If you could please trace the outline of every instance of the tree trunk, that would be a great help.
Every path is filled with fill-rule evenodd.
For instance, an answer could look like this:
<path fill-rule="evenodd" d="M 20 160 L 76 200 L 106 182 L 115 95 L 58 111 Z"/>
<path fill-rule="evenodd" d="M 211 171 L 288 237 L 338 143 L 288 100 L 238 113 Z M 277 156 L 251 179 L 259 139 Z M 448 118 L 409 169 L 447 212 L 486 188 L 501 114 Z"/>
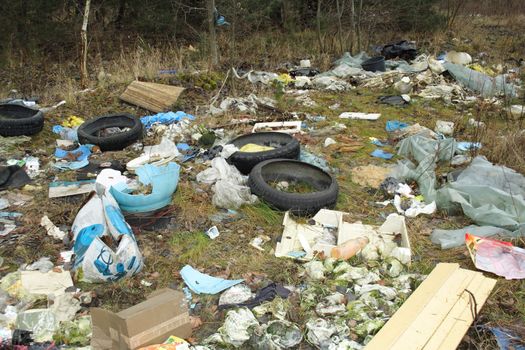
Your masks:
<path fill-rule="evenodd" d="M 343 38 L 342 21 L 341 21 L 343 9 L 341 5 L 340 4 L 339 0 L 336 0 L 336 6 L 338 22 L 339 43 L 340 47 L 340 53 L 343 53 L 344 49 L 343 44 Z"/>
<path fill-rule="evenodd" d="M 317 11 L 316 15 L 317 25 L 317 35 L 319 44 L 319 48 L 320 52 L 323 52 L 323 44 L 321 34 L 321 8 L 322 0 L 318 0 L 317 3 Z"/>
<path fill-rule="evenodd" d="M 215 17 L 214 13 L 215 9 L 215 0 L 207 0 L 208 23 L 209 31 L 210 58 L 210 66 L 212 67 L 217 66 L 219 62 L 218 52 L 215 23 Z"/>
<path fill-rule="evenodd" d="M 350 53 L 354 55 L 354 48 L 356 33 L 356 23 L 355 4 L 355 0 L 350 0 L 351 12 L 351 19 L 350 17 L 351 23 L 351 34 Z"/>
<path fill-rule="evenodd" d="M 81 30 L 81 55 L 80 70 L 81 86 L 83 89 L 87 87 L 89 80 L 87 68 L 87 56 L 88 50 L 87 29 L 90 10 L 90 6 L 91 0 L 86 0 L 84 9 L 83 22 Z"/>
<path fill-rule="evenodd" d="M 357 21 L 357 44 L 359 53 L 362 49 L 362 47 L 361 28 L 362 10 L 363 4 L 363 0 L 359 0 L 359 7 Z"/>
<path fill-rule="evenodd" d="M 122 28 L 122 22 L 125 14 L 126 0 L 120 0 L 116 19 L 115 22 L 115 26 L 117 30 L 123 29 Z"/>

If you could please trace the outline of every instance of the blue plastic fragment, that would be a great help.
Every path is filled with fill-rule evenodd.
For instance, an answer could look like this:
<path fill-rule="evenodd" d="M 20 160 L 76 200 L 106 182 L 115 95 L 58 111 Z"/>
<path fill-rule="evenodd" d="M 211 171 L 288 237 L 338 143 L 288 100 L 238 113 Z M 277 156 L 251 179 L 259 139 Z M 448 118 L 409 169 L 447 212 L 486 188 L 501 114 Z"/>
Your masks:
<path fill-rule="evenodd" d="M 194 293 L 199 294 L 216 294 L 220 292 L 244 281 L 243 279 L 233 280 L 227 280 L 220 278 L 215 277 L 204 274 L 196 270 L 192 266 L 186 265 L 180 270 L 180 274 L 186 284 Z"/>
<path fill-rule="evenodd" d="M 56 148 L 55 153 L 55 157 L 62 159 L 75 159 L 74 161 L 64 162 L 59 162 L 54 164 L 54 167 L 58 168 L 62 170 L 76 170 L 84 167 L 88 165 L 89 163 L 88 159 L 91 154 L 91 150 L 94 145 L 80 145 L 77 149 L 69 151 L 60 148 Z"/>
<path fill-rule="evenodd" d="M 371 143 L 379 147 L 383 147 L 388 145 L 384 143 L 377 139 L 375 139 L 371 141 Z"/>
<path fill-rule="evenodd" d="M 179 151 L 186 151 L 190 149 L 192 147 L 190 146 L 186 143 L 177 143 L 176 146 Z"/>
<path fill-rule="evenodd" d="M 391 132 L 408 127 L 409 125 L 409 124 L 395 120 L 393 121 L 388 121 L 386 122 L 386 126 L 385 128 L 387 132 Z"/>
<path fill-rule="evenodd" d="M 495 337 L 500 350 L 525 350 L 525 342 L 516 335 L 509 330 L 497 327 L 489 327 L 490 331 L 494 334 Z"/>
<path fill-rule="evenodd" d="M 144 165 L 138 168 L 136 172 L 140 182 L 145 185 L 151 185 L 152 189 L 152 193 L 144 195 L 144 194 L 136 195 L 130 194 L 132 190 L 128 188 L 126 183 L 119 183 L 112 186 L 110 191 L 122 210 L 129 212 L 150 212 L 165 207 L 171 203 L 172 195 L 175 191 L 179 180 L 179 176 L 180 166 L 176 163 L 171 162 L 164 166 L 156 166 L 149 164 Z"/>
<path fill-rule="evenodd" d="M 375 149 L 370 155 L 374 157 L 380 158 L 388 160 L 392 159 L 394 155 L 390 153 L 386 152 L 381 149 Z"/>
<path fill-rule="evenodd" d="M 171 112 L 159 113 L 154 115 L 141 117 L 140 119 L 142 123 L 145 127 L 147 129 L 151 128 L 155 124 L 162 124 L 167 125 L 179 122 L 184 119 L 194 120 L 195 118 L 194 116 L 186 113 L 182 111 L 173 112 L 169 111 Z"/>

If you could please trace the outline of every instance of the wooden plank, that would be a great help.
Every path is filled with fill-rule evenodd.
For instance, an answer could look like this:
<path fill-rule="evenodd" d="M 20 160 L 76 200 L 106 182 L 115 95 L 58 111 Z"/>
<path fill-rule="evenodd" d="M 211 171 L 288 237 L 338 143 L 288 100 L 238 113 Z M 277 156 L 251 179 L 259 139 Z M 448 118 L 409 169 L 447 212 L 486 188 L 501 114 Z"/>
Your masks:
<path fill-rule="evenodd" d="M 451 319 L 456 320 L 449 329 L 450 331 L 446 336 L 442 338 L 442 343 L 438 350 L 452 350 L 457 348 L 470 326 L 474 320 L 474 316 L 471 311 L 470 306 L 473 302 L 471 296 L 465 290 L 464 295 L 468 300 L 466 308 L 463 311 L 462 315 Z M 477 288 L 474 286 L 469 286 L 467 289 L 474 294 L 476 306 L 476 313 L 479 313 L 482 307 L 488 298 L 497 281 L 493 279 L 485 277 Z M 438 335 L 436 339 L 440 339 Z"/>
<path fill-rule="evenodd" d="M 434 331 L 434 332 L 425 345 L 424 350 L 437 350 L 443 341 L 448 335 L 455 323 L 457 319 L 465 323 L 465 317 L 464 312 L 469 310 L 471 297 L 465 290 L 472 290 L 477 291 L 486 278 L 481 274 L 477 273 L 471 282 L 461 293 L 453 306 L 449 310 L 447 315 L 443 321 Z"/>
<path fill-rule="evenodd" d="M 120 97 L 124 101 L 144 108 L 154 112 L 160 112 L 168 110 L 177 100 L 184 88 L 162 84 L 134 81 L 126 89 Z"/>
<path fill-rule="evenodd" d="M 460 295 L 476 276 L 476 272 L 462 269 L 458 269 L 453 273 L 451 277 L 441 284 L 429 302 L 412 320 L 411 324 L 388 349 L 394 350 L 406 350 L 409 343 L 411 349 L 422 350 L 428 340 L 447 316 L 451 308 L 457 301 Z"/>
<path fill-rule="evenodd" d="M 450 278 L 455 271 L 459 269 L 459 264 L 453 263 L 439 263 L 429 275 L 413 293 L 408 299 L 372 339 L 365 348 L 365 350 L 384 350 L 389 348 L 393 342 L 397 340 L 402 333 L 411 325 L 414 317 L 420 313 L 433 297 L 440 286 Z"/>

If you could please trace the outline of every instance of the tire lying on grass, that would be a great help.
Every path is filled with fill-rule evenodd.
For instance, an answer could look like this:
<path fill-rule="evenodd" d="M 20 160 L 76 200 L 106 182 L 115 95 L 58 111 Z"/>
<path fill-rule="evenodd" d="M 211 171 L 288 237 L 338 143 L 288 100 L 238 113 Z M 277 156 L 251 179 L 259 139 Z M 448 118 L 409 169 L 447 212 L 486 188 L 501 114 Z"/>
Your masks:
<path fill-rule="evenodd" d="M 282 159 L 263 161 L 255 166 L 250 173 L 248 183 L 251 191 L 273 207 L 280 210 L 290 210 L 297 215 L 311 215 L 316 213 L 323 208 L 332 208 L 336 205 L 339 189 L 338 184 L 335 178 L 323 170 L 310 164 L 294 160 Z M 290 192 L 282 191 L 272 186 L 271 183 L 287 182 L 289 184 L 298 184 L 302 183 L 314 190 L 306 193 Z"/>
<path fill-rule="evenodd" d="M 292 136 L 287 134 L 276 132 L 262 132 L 260 133 L 246 134 L 235 139 L 229 142 L 239 149 L 248 144 L 255 144 L 274 147 L 272 150 L 257 152 L 236 152 L 227 160 L 236 167 L 242 174 L 249 174 L 255 165 L 263 161 L 273 159 L 296 159 L 299 157 L 300 149 L 299 141 Z"/>
<path fill-rule="evenodd" d="M 38 133 L 43 129 L 44 121 L 44 116 L 41 111 L 15 104 L 0 104 L 0 136 L 11 136 L 32 135 Z"/>
<path fill-rule="evenodd" d="M 78 129 L 78 139 L 81 144 L 91 144 L 99 146 L 102 151 L 112 151 L 121 150 L 139 140 L 143 134 L 143 126 L 140 119 L 129 114 L 112 114 L 91 119 L 83 123 Z M 129 128 L 129 130 L 105 136 L 99 136 L 99 134 L 102 130 L 114 127 L 125 128 Z"/>

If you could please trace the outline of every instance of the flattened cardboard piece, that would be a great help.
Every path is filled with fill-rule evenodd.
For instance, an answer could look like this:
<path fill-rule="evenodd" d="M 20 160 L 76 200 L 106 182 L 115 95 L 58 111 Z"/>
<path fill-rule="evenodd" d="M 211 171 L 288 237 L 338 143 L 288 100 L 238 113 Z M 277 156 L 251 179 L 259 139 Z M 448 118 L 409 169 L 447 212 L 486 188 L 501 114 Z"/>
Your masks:
<path fill-rule="evenodd" d="M 73 286 L 73 282 L 69 271 L 64 271 L 58 272 L 50 271 L 46 273 L 43 273 L 39 271 L 21 271 L 21 283 L 23 288 L 28 291 L 29 294 L 40 295 L 50 295 L 48 294 L 59 295 L 64 294 L 66 289 Z"/>
<path fill-rule="evenodd" d="M 191 334 L 191 324 L 183 293 L 169 289 L 163 289 L 152 294 L 143 302 L 117 313 L 98 308 L 92 308 L 91 312 L 93 327 L 93 336 L 91 344 L 93 349 L 132 349 L 136 349 L 144 346 L 161 343 L 171 335 L 175 335 L 181 338 L 188 338 Z"/>

